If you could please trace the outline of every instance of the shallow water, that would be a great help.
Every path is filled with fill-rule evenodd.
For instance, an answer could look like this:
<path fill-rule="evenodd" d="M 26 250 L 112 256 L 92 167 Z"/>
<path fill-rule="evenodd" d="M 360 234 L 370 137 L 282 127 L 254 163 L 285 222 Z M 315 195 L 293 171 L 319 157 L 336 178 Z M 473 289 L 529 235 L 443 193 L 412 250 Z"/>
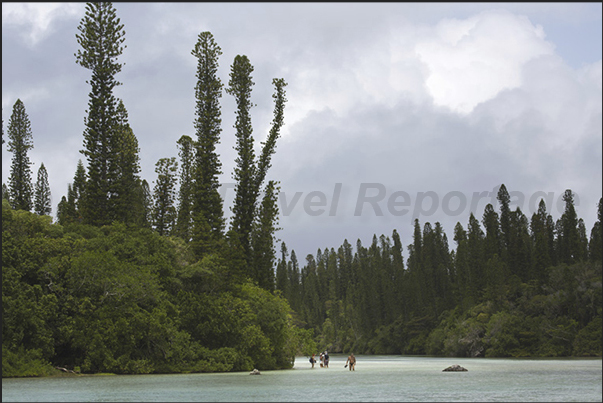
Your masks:
<path fill-rule="evenodd" d="M 344 369 L 345 355 L 331 355 L 329 368 L 320 368 L 318 363 L 313 370 L 306 357 L 298 357 L 292 370 L 264 371 L 258 376 L 251 376 L 247 372 L 238 373 L 167 375 L 80 376 L 74 377 L 2 379 L 2 401 L 232 401 L 242 402 L 265 401 L 310 401 L 314 402 L 335 401 L 471 401 L 602 401 L 602 359 L 486 359 L 391 356 L 357 356 L 356 371 Z M 457 363 L 466 368 L 468 372 L 442 372 L 443 368 Z"/>

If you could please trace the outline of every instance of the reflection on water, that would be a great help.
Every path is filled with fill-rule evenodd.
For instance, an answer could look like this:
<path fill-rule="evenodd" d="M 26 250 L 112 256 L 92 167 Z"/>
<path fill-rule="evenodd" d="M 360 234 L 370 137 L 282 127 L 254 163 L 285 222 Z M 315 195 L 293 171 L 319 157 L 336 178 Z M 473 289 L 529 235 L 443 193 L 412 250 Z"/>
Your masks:
<path fill-rule="evenodd" d="M 337 401 L 579 401 L 602 401 L 602 360 L 596 359 L 478 359 L 382 356 L 357 356 L 356 371 L 344 369 L 346 355 L 331 355 L 329 368 L 312 367 L 306 357 L 298 357 L 292 370 L 264 371 L 258 376 L 241 373 L 169 375 L 81 376 L 64 378 L 2 379 L 2 401 L 241 401 L 310 401 L 314 402 Z M 468 372 L 441 372 L 453 363 L 467 368 Z"/>

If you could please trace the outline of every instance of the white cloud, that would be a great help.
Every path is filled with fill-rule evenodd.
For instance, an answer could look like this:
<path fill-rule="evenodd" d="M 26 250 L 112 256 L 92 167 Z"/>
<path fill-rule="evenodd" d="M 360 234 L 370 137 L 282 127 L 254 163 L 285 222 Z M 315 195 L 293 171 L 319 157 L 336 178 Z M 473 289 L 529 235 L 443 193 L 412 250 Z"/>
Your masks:
<path fill-rule="evenodd" d="M 329 52 L 305 49 L 303 63 L 292 71 L 288 78 L 291 83 L 288 123 L 298 122 L 311 111 L 330 110 L 342 116 L 357 106 L 376 103 L 390 108 L 401 98 L 410 99 L 418 105 L 432 103 L 462 114 L 470 113 L 479 103 L 495 98 L 501 91 L 522 87 L 523 83 L 523 67 L 531 60 L 547 55 L 554 55 L 554 45 L 546 41 L 543 28 L 532 24 L 526 17 L 515 15 L 505 11 L 483 11 L 466 19 L 445 19 L 433 26 L 428 26 L 402 21 L 373 42 L 360 42 L 346 50 L 344 59 L 339 48 Z"/>
<path fill-rule="evenodd" d="M 20 25 L 24 26 L 22 33 L 23 38 L 29 46 L 34 46 L 50 32 L 56 19 L 71 18 L 79 18 L 83 13 L 84 3 L 23 3 L 19 2 L 11 3 L 6 3 L 2 2 L 2 25 Z"/>
<path fill-rule="evenodd" d="M 546 41 L 542 27 L 533 25 L 526 17 L 518 16 L 505 11 L 486 11 L 464 20 L 446 19 L 437 24 L 428 38 L 419 41 L 415 48 L 417 56 L 428 66 L 429 74 L 426 80 L 426 85 L 436 105 L 446 106 L 457 112 L 468 113 L 478 104 L 494 97 L 502 90 L 516 88 L 521 85 L 521 68 L 528 61 L 540 56 L 553 54 L 554 46 Z"/>

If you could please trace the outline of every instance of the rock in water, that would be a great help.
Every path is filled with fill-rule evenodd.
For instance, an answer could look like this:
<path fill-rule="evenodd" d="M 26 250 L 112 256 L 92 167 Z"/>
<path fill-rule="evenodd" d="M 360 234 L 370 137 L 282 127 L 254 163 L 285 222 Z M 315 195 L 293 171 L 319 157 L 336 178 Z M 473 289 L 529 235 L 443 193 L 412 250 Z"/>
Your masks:
<path fill-rule="evenodd" d="M 457 372 L 468 371 L 468 370 L 461 366 L 457 364 L 456 364 L 449 366 L 450 367 L 444 369 L 443 372 L 445 371 L 448 372 Z"/>
<path fill-rule="evenodd" d="M 260 371 L 258 369 L 254 369 L 254 370 L 250 372 L 250 375 L 261 375 Z"/>

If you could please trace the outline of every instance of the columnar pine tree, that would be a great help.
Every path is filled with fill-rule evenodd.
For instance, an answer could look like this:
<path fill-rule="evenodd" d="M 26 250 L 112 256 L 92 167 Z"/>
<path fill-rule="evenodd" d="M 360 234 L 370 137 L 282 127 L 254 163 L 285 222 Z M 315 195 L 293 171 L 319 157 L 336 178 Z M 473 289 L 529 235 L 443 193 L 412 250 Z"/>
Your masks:
<path fill-rule="evenodd" d="M 546 279 L 546 273 L 545 269 L 551 266 L 552 264 L 551 252 L 548 237 L 547 222 L 549 216 L 546 210 L 546 204 L 542 198 L 538 207 L 538 211 L 533 214 L 530 225 L 531 235 L 533 247 L 533 251 L 532 255 L 533 263 L 534 279 L 538 281 L 541 285 Z"/>
<path fill-rule="evenodd" d="M 89 82 L 91 86 L 84 135 L 84 149 L 82 153 L 87 157 L 88 163 L 87 180 L 84 194 L 82 196 L 81 205 L 85 222 L 95 225 L 109 224 L 114 215 L 110 200 L 111 195 L 117 176 L 115 159 L 119 151 L 115 149 L 115 136 L 119 128 L 116 111 L 117 101 L 113 93 L 114 88 L 120 84 L 114 76 L 121 71 L 122 65 L 116 60 L 124 51 L 125 32 L 111 2 L 100 2 L 98 3 L 87 3 L 85 16 L 78 27 L 79 33 L 75 36 L 81 48 L 76 54 L 76 62 L 83 67 L 92 70 L 92 76 Z"/>
<path fill-rule="evenodd" d="M 344 238 L 344 242 L 338 250 L 338 254 L 340 275 L 341 281 L 339 293 L 342 297 L 348 294 L 348 290 L 354 285 L 355 281 L 352 275 L 351 267 L 353 258 L 353 253 L 351 244 Z"/>
<path fill-rule="evenodd" d="M 299 312 L 301 308 L 301 287 L 300 270 L 298 261 L 294 250 L 291 250 L 290 260 L 287 264 L 288 282 L 290 288 L 290 292 L 293 297 L 290 301 L 291 306 L 293 310 Z"/>
<path fill-rule="evenodd" d="M 219 101 L 222 95 L 223 84 L 217 75 L 218 65 L 218 59 L 222 52 L 210 32 L 201 32 L 191 54 L 197 58 L 197 83 L 195 89 L 196 104 L 195 111 L 196 118 L 194 123 L 197 139 L 194 172 L 193 206 L 192 213 L 193 226 L 192 237 L 192 248 L 199 257 L 208 252 L 215 251 L 224 231 L 224 221 L 222 200 L 218 192 L 219 186 L 218 177 L 221 173 L 221 165 L 216 149 L 221 133 L 221 113 Z"/>
<path fill-rule="evenodd" d="M 404 267 L 403 248 L 400 237 L 396 229 L 394 229 L 392 233 L 392 241 L 393 243 L 391 251 L 392 265 L 392 286 L 396 297 L 393 308 L 391 308 L 394 312 L 394 317 L 397 318 L 402 314 L 404 318 L 408 313 L 407 306 L 404 293 L 406 280 Z M 342 273 L 342 279 L 344 274 Z"/>
<path fill-rule="evenodd" d="M 152 226 L 153 197 L 150 188 L 146 179 L 143 179 L 140 186 L 139 190 L 140 194 L 140 198 L 142 201 L 142 209 L 141 213 L 142 221 L 140 225 L 145 228 L 151 228 Z"/>
<path fill-rule="evenodd" d="M 140 192 L 141 180 L 139 176 L 140 168 L 139 148 L 137 139 L 132 130 L 128 122 L 128 114 L 122 100 L 119 101 L 116 112 L 116 130 L 113 139 L 113 144 L 112 149 L 116 151 L 111 161 L 114 166 L 111 170 L 116 176 L 112 186 L 111 196 L 110 200 L 113 213 L 113 219 L 122 222 L 130 224 L 140 224 L 141 220 L 141 207 Z"/>
<path fill-rule="evenodd" d="M 300 278 L 301 286 L 301 301 L 303 301 L 302 315 L 307 323 L 312 327 L 318 327 L 323 324 L 325 317 L 325 311 L 324 306 L 320 302 L 321 293 L 319 291 L 319 282 L 317 272 L 317 263 L 312 254 L 308 254 L 306 257 L 306 264 L 302 270 Z"/>
<path fill-rule="evenodd" d="M 275 277 L 275 286 L 276 290 L 279 290 L 286 299 L 290 300 L 290 286 L 288 281 L 287 268 L 287 263 L 288 253 L 287 248 L 285 242 L 281 242 L 281 257 L 278 262 L 277 265 Z"/>
<path fill-rule="evenodd" d="M 250 110 L 253 105 L 251 101 L 251 91 L 254 84 L 251 74 L 254 70 L 246 56 L 237 55 L 231 67 L 229 86 L 226 91 L 234 97 L 237 106 L 235 127 L 237 140 L 235 148 L 238 154 L 234 170 L 235 190 L 235 200 L 232 208 L 233 214 L 231 226 L 241 245 L 244 257 L 249 262 L 251 254 L 250 236 L 252 228 L 257 194 L 255 186 L 256 170 L 254 162 L 255 157 L 253 145 L 252 128 Z"/>
<path fill-rule="evenodd" d="M 485 229 L 485 246 L 484 244 L 485 261 L 491 258 L 495 255 L 502 256 L 502 243 L 500 226 L 498 213 L 494 209 L 493 204 L 486 204 L 482 218 L 482 223 Z"/>
<path fill-rule="evenodd" d="M 64 225 L 74 222 L 82 222 L 82 218 L 80 204 L 81 199 L 86 183 L 86 172 L 83 164 L 80 158 L 77 164 L 76 171 L 74 175 L 74 179 L 73 184 L 68 184 L 67 196 L 62 196 L 61 200 L 58 204 L 57 209 L 57 217 L 59 224 Z"/>
<path fill-rule="evenodd" d="M 486 282 L 485 274 L 484 243 L 485 236 L 478 221 L 471 212 L 467 229 L 467 259 L 470 283 L 469 285 L 470 295 L 473 301 L 478 301 L 480 297 L 480 291 Z"/>
<path fill-rule="evenodd" d="M 51 205 L 51 192 L 48 180 L 48 174 L 44 164 L 41 162 L 37 175 L 37 179 L 35 187 L 35 193 L 34 212 L 39 215 L 50 215 L 52 210 Z"/>
<path fill-rule="evenodd" d="M 413 242 L 408 246 L 409 252 L 409 256 L 407 261 L 409 285 L 410 291 L 409 300 L 411 304 L 410 311 L 416 313 L 421 310 L 422 310 L 426 303 L 420 289 L 420 278 L 422 267 L 422 234 L 420 224 L 418 219 L 414 220 Z"/>
<path fill-rule="evenodd" d="M 192 213 L 192 209 L 194 185 L 194 179 L 193 170 L 195 166 L 194 160 L 195 156 L 195 144 L 191 137 L 183 134 L 177 142 L 179 148 L 180 166 L 180 171 L 179 180 L 180 186 L 178 194 L 178 200 L 177 217 L 175 230 L 175 234 L 180 237 L 186 242 L 191 241 Z"/>
<path fill-rule="evenodd" d="M 68 184 L 68 193 L 67 197 L 62 196 L 61 200 L 58 204 L 57 209 L 57 220 L 60 225 L 66 225 L 75 222 L 79 222 L 80 217 L 77 212 L 75 192 L 71 184 Z"/>
<path fill-rule="evenodd" d="M 549 249 L 551 256 L 552 264 L 553 266 L 557 265 L 558 261 L 558 253 L 556 249 L 556 227 L 555 222 L 550 214 L 549 214 L 547 218 L 546 224 L 547 242 L 548 240 Z"/>
<path fill-rule="evenodd" d="M 419 284 L 421 288 L 421 292 L 426 304 L 432 309 L 428 312 L 437 318 L 440 314 L 450 302 L 450 297 L 451 293 L 448 275 L 448 269 L 450 265 L 447 239 L 443 231 L 440 223 L 438 221 L 433 228 L 429 222 L 424 225 L 422 251 L 423 255 L 419 279 Z"/>
<path fill-rule="evenodd" d="M 28 156 L 28 151 L 33 149 L 33 136 L 31 130 L 31 125 L 23 103 L 19 98 L 13 106 L 13 110 L 9 120 L 8 133 L 8 151 L 13 153 L 9 180 L 10 200 L 14 209 L 31 211 L 33 206 L 33 187 L 31 173 L 31 163 Z"/>
<path fill-rule="evenodd" d="M 579 218 L 578 222 L 579 242 L 579 260 L 588 260 L 589 253 L 588 251 L 589 243 L 585 224 L 583 219 Z"/>
<path fill-rule="evenodd" d="M 79 159 L 77 164 L 76 171 L 74 175 L 73 183 L 72 187 L 73 195 L 73 201 L 75 209 L 77 220 L 80 221 L 82 220 L 81 211 L 81 201 L 84 190 L 86 183 L 86 171 L 83 163 L 81 159 Z"/>
<path fill-rule="evenodd" d="M 283 79 L 278 79 L 274 78 L 272 82 L 275 88 L 275 91 L 272 96 L 275 104 L 274 108 L 273 117 L 269 134 L 265 142 L 261 143 L 263 147 L 257 165 L 257 169 L 255 181 L 256 183 L 256 187 L 259 191 L 266 177 L 268 171 L 271 166 L 271 157 L 275 152 L 277 139 L 280 137 L 280 131 L 284 123 L 284 108 L 287 100 L 286 97 L 285 88 L 287 84 Z"/>
<path fill-rule="evenodd" d="M 176 216 L 176 212 L 174 204 L 176 195 L 175 189 L 176 185 L 176 175 L 178 164 L 175 157 L 169 158 L 162 158 L 157 162 L 155 171 L 158 175 L 154 189 L 154 206 L 152 216 L 155 229 L 159 235 L 170 235 L 175 223 Z"/>
<path fill-rule="evenodd" d="M 510 197 L 505 185 L 501 184 L 498 191 L 497 195 L 497 199 L 500 204 L 500 220 L 501 242 L 501 257 L 508 263 L 508 251 L 510 243 L 511 222 Z"/>
<path fill-rule="evenodd" d="M 460 222 L 457 222 L 454 229 L 454 238 L 453 238 L 457 245 L 456 251 L 454 257 L 455 275 L 455 282 L 456 302 L 464 309 L 466 309 L 474 304 L 476 300 L 472 288 L 472 274 L 469 265 L 469 256 L 467 234 Z"/>
<path fill-rule="evenodd" d="M 273 96 L 275 103 L 274 116 L 267 140 L 263 143 L 262 151 L 257 162 L 255 181 L 256 201 L 259 195 L 259 190 L 263 185 L 267 172 L 271 166 L 271 156 L 275 153 L 276 142 L 280 134 L 280 130 L 284 123 L 285 90 L 286 82 L 282 79 L 274 79 L 275 92 Z M 275 233 L 278 229 L 278 207 L 276 201 L 278 189 L 273 181 L 269 181 L 264 191 L 265 195 L 261 205 L 257 207 L 255 215 L 258 222 L 255 226 L 256 231 L 255 238 L 273 242 L 276 240 Z M 264 258 L 255 261 L 253 271 L 260 286 L 269 290 L 274 289 L 274 270 L 273 263 L 268 267 L 268 261 L 274 262 L 275 258 L 266 259 L 267 256 L 273 256 L 275 252 L 269 252 L 275 247 L 261 242 L 252 248 L 260 247 L 260 250 L 254 250 L 254 256 L 264 256 Z M 273 280 L 266 281 L 269 277 Z M 263 232 L 258 234 L 257 230 Z"/>
<path fill-rule="evenodd" d="M 282 293 L 283 297 L 291 302 L 291 285 L 289 282 L 287 271 L 287 258 L 289 257 L 289 253 L 287 250 L 287 246 L 284 241 L 281 244 L 281 256 L 276 266 L 276 272 L 274 282 L 275 288 Z"/>
<path fill-rule="evenodd" d="M 435 257 L 434 261 L 435 283 L 438 305 L 438 315 L 453 303 L 452 296 L 453 294 L 450 274 L 452 269 L 452 259 L 450 253 L 447 237 L 440 223 L 436 221 L 434 230 L 435 240 Z"/>
<path fill-rule="evenodd" d="M 57 206 L 57 223 L 60 225 L 66 225 L 66 221 L 68 213 L 67 212 L 68 206 L 66 197 L 63 195 Z"/>
<path fill-rule="evenodd" d="M 508 266 L 512 274 L 517 275 L 522 281 L 526 282 L 533 277 L 531 266 L 532 259 L 531 254 L 531 241 L 529 233 L 529 222 L 518 205 L 511 215 L 510 242 L 508 250 Z"/>
<path fill-rule="evenodd" d="M 281 79 L 274 79 L 275 92 L 273 96 L 275 103 L 274 116 L 270 131 L 257 161 L 255 159 L 250 110 L 253 105 L 250 98 L 253 84 L 251 73 L 253 69 L 247 57 L 237 55 L 231 67 L 229 86 L 226 90 L 228 94 L 234 96 L 237 107 L 235 125 L 237 141 L 235 149 L 238 153 L 234 172 L 235 186 L 235 200 L 232 208 L 233 214 L 231 225 L 231 230 L 239 243 L 248 266 L 251 266 L 251 234 L 254 218 L 257 213 L 257 204 L 260 191 L 271 163 L 271 157 L 274 152 L 283 122 L 284 105 L 286 101 L 284 88 L 287 84 Z M 257 272 L 254 268 L 249 267 L 250 273 Z"/>
<path fill-rule="evenodd" d="M 578 225 L 578 219 L 574 204 L 574 198 L 571 190 L 567 189 L 562 197 L 565 204 L 564 212 L 559 220 L 557 221 L 558 231 L 557 235 L 558 241 L 559 263 L 572 264 L 581 260 L 580 235 Z"/>
<path fill-rule="evenodd" d="M 392 255 L 392 247 L 390 238 L 382 234 L 379 238 L 379 266 L 377 266 L 376 275 L 379 280 L 380 299 L 379 300 L 381 324 L 387 324 L 393 322 L 398 315 L 397 306 L 395 299 L 395 293 L 394 288 L 395 280 L 395 276 L 393 272 Z M 332 271 L 334 275 L 337 273 Z M 330 264 L 328 267 L 332 267 Z"/>
<path fill-rule="evenodd" d="M 278 229 L 278 215 L 277 196 L 279 188 L 274 181 L 269 181 L 264 192 L 264 194 L 252 232 L 253 264 L 254 271 L 253 277 L 261 288 L 273 291 L 275 286 L 275 281 L 274 266 L 276 259 L 275 241 L 276 243 L 275 233 Z"/>

